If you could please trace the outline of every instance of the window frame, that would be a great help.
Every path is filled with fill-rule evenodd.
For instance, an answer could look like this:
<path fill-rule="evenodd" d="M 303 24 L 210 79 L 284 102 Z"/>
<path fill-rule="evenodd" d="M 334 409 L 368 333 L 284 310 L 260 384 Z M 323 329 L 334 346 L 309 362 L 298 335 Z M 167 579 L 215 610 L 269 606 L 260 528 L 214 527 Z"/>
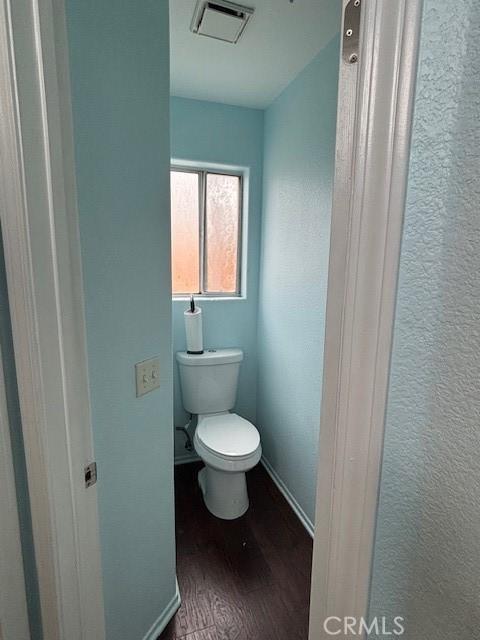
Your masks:
<path fill-rule="evenodd" d="M 199 229 L 199 292 L 193 292 L 196 296 L 206 298 L 242 298 L 244 249 L 243 242 L 244 207 L 244 187 L 245 183 L 243 171 L 234 168 L 196 165 L 171 164 L 169 172 L 176 172 L 193 173 L 198 175 Z M 207 291 L 208 284 L 207 277 L 207 262 L 208 250 L 206 233 L 207 211 L 207 174 L 238 177 L 239 182 L 238 224 L 237 245 L 236 291 L 224 292 Z M 173 292 L 172 297 L 176 299 L 187 298 L 192 292 Z"/>

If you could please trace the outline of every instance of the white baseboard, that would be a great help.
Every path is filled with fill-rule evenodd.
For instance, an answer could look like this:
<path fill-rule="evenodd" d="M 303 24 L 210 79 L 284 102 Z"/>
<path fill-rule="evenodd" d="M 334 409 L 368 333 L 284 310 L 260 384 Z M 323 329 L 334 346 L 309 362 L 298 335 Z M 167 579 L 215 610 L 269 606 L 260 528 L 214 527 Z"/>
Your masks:
<path fill-rule="evenodd" d="M 174 465 L 181 465 L 200 461 L 201 460 L 199 456 L 194 453 L 190 454 L 186 454 L 178 456 L 175 456 L 174 461 Z"/>
<path fill-rule="evenodd" d="M 283 481 L 266 458 L 262 455 L 261 462 L 267 472 L 289 504 L 292 509 L 308 533 L 313 538 L 314 536 L 314 525 L 287 487 Z"/>
<path fill-rule="evenodd" d="M 165 628 L 179 608 L 181 603 L 181 599 L 177 579 L 176 581 L 176 590 L 174 596 L 154 623 L 144 637 L 143 640 L 156 640 Z"/>

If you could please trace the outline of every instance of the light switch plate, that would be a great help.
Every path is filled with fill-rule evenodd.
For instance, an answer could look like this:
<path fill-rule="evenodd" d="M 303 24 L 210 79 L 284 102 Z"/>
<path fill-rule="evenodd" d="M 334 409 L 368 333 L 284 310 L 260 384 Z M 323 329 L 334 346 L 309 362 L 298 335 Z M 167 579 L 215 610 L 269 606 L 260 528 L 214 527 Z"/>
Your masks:
<path fill-rule="evenodd" d="M 136 390 L 136 396 L 138 397 L 142 396 L 160 386 L 160 367 L 159 358 L 155 357 L 135 364 Z"/>

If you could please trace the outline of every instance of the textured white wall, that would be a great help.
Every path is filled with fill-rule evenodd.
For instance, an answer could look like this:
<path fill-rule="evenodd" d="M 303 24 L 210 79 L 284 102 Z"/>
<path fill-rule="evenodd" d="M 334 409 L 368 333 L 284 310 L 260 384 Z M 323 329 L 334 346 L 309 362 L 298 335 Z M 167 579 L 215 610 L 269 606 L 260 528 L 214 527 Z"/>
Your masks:
<path fill-rule="evenodd" d="M 406 640 L 469 640 L 479 636 L 480 622 L 480 214 L 480 59 L 477 52 L 480 39 L 480 5 L 477 0 L 425 1 L 407 205 L 401 263 L 399 290 L 371 598 L 370 615 L 403 615 L 406 619 Z"/>

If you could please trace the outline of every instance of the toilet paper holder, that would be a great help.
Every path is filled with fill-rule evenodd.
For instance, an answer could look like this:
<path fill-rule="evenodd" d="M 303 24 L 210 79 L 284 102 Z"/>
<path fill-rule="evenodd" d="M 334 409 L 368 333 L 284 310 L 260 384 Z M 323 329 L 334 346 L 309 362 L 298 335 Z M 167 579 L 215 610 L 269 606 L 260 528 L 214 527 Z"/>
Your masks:
<path fill-rule="evenodd" d="M 201 308 L 196 306 L 193 294 L 190 297 L 190 308 L 184 311 L 184 317 L 187 349 L 187 353 L 193 355 L 200 355 L 204 353 L 203 346 L 202 310 Z"/>

